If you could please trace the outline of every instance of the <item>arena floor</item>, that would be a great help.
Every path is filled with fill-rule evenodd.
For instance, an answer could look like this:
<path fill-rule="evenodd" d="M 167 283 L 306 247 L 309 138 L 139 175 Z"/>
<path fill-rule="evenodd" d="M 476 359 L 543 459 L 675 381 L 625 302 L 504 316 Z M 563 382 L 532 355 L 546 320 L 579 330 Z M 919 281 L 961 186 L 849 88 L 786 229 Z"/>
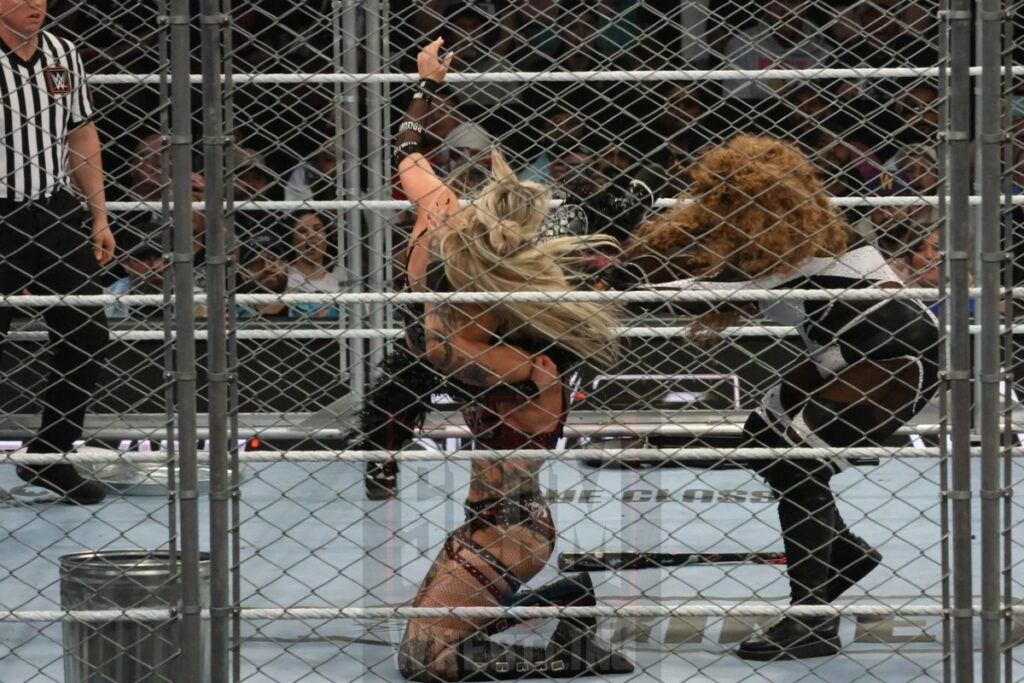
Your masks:
<path fill-rule="evenodd" d="M 243 606 L 397 606 L 409 600 L 446 533 L 462 515 L 459 505 L 467 479 L 465 463 L 422 462 L 405 466 L 399 499 L 373 503 L 363 497 L 360 469 L 347 464 L 261 464 L 249 466 L 243 486 Z M 558 551 L 604 547 L 680 550 L 781 549 L 773 507 L 761 483 L 742 470 L 594 470 L 574 462 L 549 463 L 543 475 L 560 533 Z M 638 666 L 635 674 L 615 680 L 644 681 L 921 681 L 942 680 L 942 624 L 938 618 L 842 620 L 841 636 L 846 646 L 840 657 L 752 666 L 729 653 L 750 629 L 749 621 L 713 619 L 606 620 L 602 636 L 621 645 Z M 165 498 L 121 495 L 95 511 L 48 503 L 48 497 L 21 484 L 11 467 L 0 468 L 0 529 L 0 605 L 8 609 L 54 609 L 59 607 L 58 556 L 87 549 L 158 548 L 167 543 Z M 843 601 L 892 604 L 936 604 L 940 594 L 938 472 L 936 460 L 886 460 L 880 466 L 847 471 L 835 479 L 844 516 L 856 531 L 881 547 L 886 562 Z M 242 649 L 244 681 L 400 681 L 392 656 L 403 626 L 396 620 L 327 622 L 259 622 L 247 624 Z M 786 587 L 779 567 L 735 565 L 594 574 L 601 603 L 630 606 L 653 603 L 734 604 L 753 596 L 785 605 Z M 4 681 L 62 681 L 61 625 L 7 622 L 0 625 L 0 678 Z M 543 637 L 543 625 L 539 636 L 520 626 L 506 637 Z M 556 573 L 553 563 L 532 584 L 548 581 Z M 1024 477 L 1024 463 L 1015 464 L 1015 481 Z M 1014 679 L 1024 679 L 1024 666 L 1017 666 Z"/>

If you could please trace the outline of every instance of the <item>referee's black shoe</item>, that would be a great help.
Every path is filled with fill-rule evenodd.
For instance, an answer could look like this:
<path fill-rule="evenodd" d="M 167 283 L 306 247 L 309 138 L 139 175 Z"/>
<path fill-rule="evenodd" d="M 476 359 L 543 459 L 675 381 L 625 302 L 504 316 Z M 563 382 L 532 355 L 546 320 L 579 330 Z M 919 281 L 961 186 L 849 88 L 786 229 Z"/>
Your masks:
<path fill-rule="evenodd" d="M 785 617 L 759 636 L 752 637 L 742 643 L 736 651 L 737 656 L 743 659 L 759 661 L 793 660 L 834 655 L 839 653 L 841 646 L 838 634 L 839 619 L 836 615 L 828 617 Z"/>
<path fill-rule="evenodd" d="M 106 493 L 104 488 L 101 484 L 84 478 L 73 465 L 64 463 L 42 466 L 19 465 L 16 469 L 17 476 L 31 485 L 43 487 L 58 494 L 61 498 L 61 502 L 70 504 L 91 505 L 100 503 L 105 497 Z"/>

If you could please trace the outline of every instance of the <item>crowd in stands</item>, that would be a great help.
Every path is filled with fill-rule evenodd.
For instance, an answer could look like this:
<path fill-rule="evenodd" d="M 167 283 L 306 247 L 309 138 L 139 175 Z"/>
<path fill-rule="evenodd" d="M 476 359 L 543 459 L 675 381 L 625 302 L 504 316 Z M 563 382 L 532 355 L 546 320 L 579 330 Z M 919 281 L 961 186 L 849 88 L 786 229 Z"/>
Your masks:
<path fill-rule="evenodd" d="M 624 76 L 614 80 L 496 81 L 455 82 L 444 85 L 428 127 L 431 143 L 427 158 L 462 191 L 469 191 L 487 172 L 487 149 L 499 143 L 524 179 L 550 184 L 564 196 L 587 194 L 622 173 L 658 179 L 657 196 L 673 196 L 687 189 L 686 169 L 706 150 L 740 132 L 767 133 L 797 143 L 817 165 L 831 193 L 837 196 L 935 195 L 937 186 L 938 94 L 935 78 L 743 79 L 717 76 L 713 78 L 645 81 Z M 581 71 L 627 69 L 737 69 L 838 67 L 932 67 L 938 63 L 938 0 L 816 0 L 706 0 L 689 4 L 660 0 L 526 0 L 419 0 L 387 3 L 391 60 L 383 67 L 389 72 L 410 72 L 424 36 L 443 35 L 455 55 L 454 72 Z M 328 200 L 338 198 L 338 142 L 332 85 L 263 84 L 237 88 L 234 100 L 236 149 L 234 199 Z M 338 238 L 344 235 L 344 214 L 237 211 L 241 292 L 336 292 L 348 287 L 339 265 Z M 249 0 L 234 9 L 234 68 L 241 72 L 332 72 L 335 64 L 330 0 L 300 3 L 284 13 L 270 0 Z M 119 181 L 111 199 L 156 200 L 167 181 L 161 171 L 154 88 L 97 88 L 101 133 L 113 141 L 111 171 Z M 93 73 L 154 70 L 155 27 L 142 7 L 125 17 L 116 2 L 74 3 L 55 0 L 52 12 L 72 32 L 99 47 L 103 35 L 125 51 L 98 49 L 87 66 Z M 934 264 L 934 206 L 880 207 L 865 205 L 846 208 L 853 230 L 883 248 L 910 278 L 919 264 Z M 118 221 L 123 252 L 117 286 L 135 291 L 156 288 L 160 275 L 152 254 L 151 217 L 140 210 Z M 273 306 L 239 312 L 244 315 L 286 315 L 332 319 L 338 309 Z M 194 212 L 195 258 L 202 264 L 204 223 L 202 212 Z M 191 172 L 195 199 L 204 198 L 198 151 Z M 149 26 L 129 49 L 125 21 Z M 401 88 L 392 88 L 393 122 L 406 105 Z M 1014 121 L 1024 122 L 1024 94 L 1015 98 Z M 378 146 L 363 131 L 362 149 Z M 104 30 L 89 32 L 90 20 Z"/>

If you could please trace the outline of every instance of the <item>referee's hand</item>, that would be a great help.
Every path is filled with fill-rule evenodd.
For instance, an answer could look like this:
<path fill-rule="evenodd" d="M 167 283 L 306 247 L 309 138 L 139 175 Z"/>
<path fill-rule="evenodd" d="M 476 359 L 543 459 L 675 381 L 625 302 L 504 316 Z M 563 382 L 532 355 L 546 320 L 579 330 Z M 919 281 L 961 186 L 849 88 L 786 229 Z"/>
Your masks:
<path fill-rule="evenodd" d="M 109 225 L 105 224 L 94 224 L 92 232 L 92 238 L 94 254 L 98 262 L 102 266 L 107 264 L 112 260 L 115 249 L 115 241 Z"/>

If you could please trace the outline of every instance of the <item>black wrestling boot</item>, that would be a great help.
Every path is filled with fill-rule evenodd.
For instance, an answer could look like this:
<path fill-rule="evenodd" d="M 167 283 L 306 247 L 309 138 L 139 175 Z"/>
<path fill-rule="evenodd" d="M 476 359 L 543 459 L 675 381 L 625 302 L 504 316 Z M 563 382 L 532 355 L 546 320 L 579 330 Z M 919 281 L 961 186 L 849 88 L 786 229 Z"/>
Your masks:
<path fill-rule="evenodd" d="M 846 530 L 838 534 L 833 544 L 830 559 L 832 573 L 825 590 L 826 598 L 830 603 L 880 565 L 883 557 L 878 550 L 872 547 L 863 539 Z"/>
<path fill-rule="evenodd" d="M 585 572 L 561 578 L 532 590 L 524 590 L 517 593 L 507 602 L 509 607 L 534 607 L 555 606 L 590 607 L 596 605 L 596 598 L 591 577 Z M 596 616 L 566 618 L 581 628 L 596 628 Z M 494 633 L 509 627 L 521 620 L 501 619 L 491 623 L 487 630 Z"/>
<path fill-rule="evenodd" d="M 596 617 L 558 617 L 558 625 L 547 647 L 502 644 L 494 641 L 482 634 L 465 639 L 458 646 L 460 680 L 472 681 L 505 680 L 533 677 L 548 678 L 565 678 L 583 675 L 604 675 L 633 672 L 634 666 L 626 658 L 613 651 L 611 646 L 596 637 Z M 532 590 L 522 591 L 508 601 L 508 606 L 521 607 L 550 606 L 587 607 L 597 605 L 591 576 L 587 572 L 561 578 Z M 491 623 L 483 630 L 493 633 L 509 627 L 520 620 L 502 619 Z"/>
<path fill-rule="evenodd" d="M 398 463 L 393 460 L 383 462 L 372 461 L 366 462 L 366 470 L 364 481 L 367 498 L 371 500 L 384 500 L 394 497 L 397 492 Z"/>
<path fill-rule="evenodd" d="M 771 483 L 775 489 L 787 492 L 780 497 L 778 510 L 785 551 L 788 559 L 787 576 L 790 584 L 791 604 L 795 606 L 827 605 L 827 586 L 835 574 L 831 562 L 831 553 L 837 534 L 838 516 L 831 490 L 808 477 L 788 485 L 788 489 Z M 841 646 L 838 635 L 839 616 L 824 617 L 785 617 L 764 632 L 741 643 L 735 654 L 741 658 L 758 661 L 793 660 L 838 654 Z"/>
<path fill-rule="evenodd" d="M 612 649 L 611 645 L 597 638 L 596 633 L 596 623 L 581 629 L 579 621 L 569 618 L 561 619 L 549 644 L 549 669 L 557 667 L 560 660 L 565 659 L 572 676 L 585 675 L 598 675 L 627 674 L 634 672 L 634 665 L 626 658 Z"/>
<path fill-rule="evenodd" d="M 791 660 L 834 655 L 840 651 L 841 645 L 838 635 L 839 617 L 785 617 L 759 636 L 755 636 L 743 642 L 737 650 L 737 655 L 743 659 L 759 661 Z"/>
<path fill-rule="evenodd" d="M 19 465 L 16 469 L 16 475 L 28 484 L 45 488 L 58 494 L 61 498 L 61 502 L 70 504 L 89 505 L 97 504 L 104 500 L 106 492 L 103 486 L 97 482 L 83 478 L 72 464 L 64 463 L 42 466 Z"/>
<path fill-rule="evenodd" d="M 593 629 L 580 628 L 569 619 L 560 619 L 554 634 L 546 647 L 499 643 L 485 636 L 477 635 L 465 639 L 457 645 L 458 681 L 514 680 L 524 678 L 571 678 L 583 675 L 597 675 L 626 674 L 634 671 L 633 664 L 594 636 Z"/>

